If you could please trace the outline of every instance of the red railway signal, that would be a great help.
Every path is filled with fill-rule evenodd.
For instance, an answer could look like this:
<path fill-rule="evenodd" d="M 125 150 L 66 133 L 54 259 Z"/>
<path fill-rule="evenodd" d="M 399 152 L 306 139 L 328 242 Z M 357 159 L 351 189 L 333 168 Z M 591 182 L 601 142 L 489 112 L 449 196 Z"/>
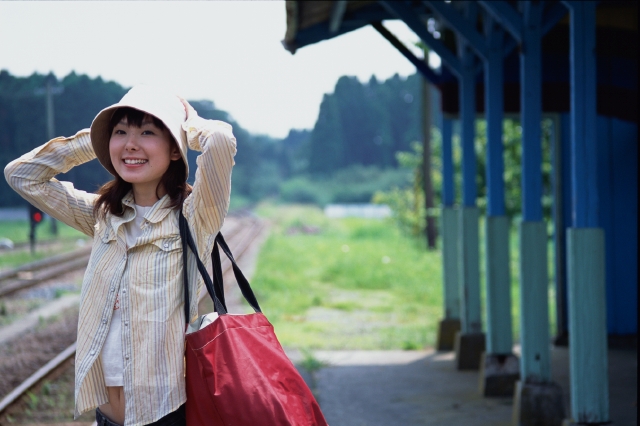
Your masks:
<path fill-rule="evenodd" d="M 38 224 L 42 221 L 43 217 L 41 212 L 40 211 L 36 211 L 32 214 L 31 219 L 31 220 L 34 224 Z"/>
<path fill-rule="evenodd" d="M 44 218 L 44 215 L 42 211 L 31 205 L 29 205 L 30 230 L 29 237 L 32 255 L 35 253 L 36 237 L 36 226 L 42 222 Z"/>

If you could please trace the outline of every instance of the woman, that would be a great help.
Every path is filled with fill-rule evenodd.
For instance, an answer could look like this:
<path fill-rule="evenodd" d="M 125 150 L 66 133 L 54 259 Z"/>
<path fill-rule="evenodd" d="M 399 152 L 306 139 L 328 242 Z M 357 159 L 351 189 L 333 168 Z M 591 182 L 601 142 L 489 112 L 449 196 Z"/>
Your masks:
<path fill-rule="evenodd" d="M 184 425 L 185 384 L 184 379 L 184 299 L 182 287 L 182 249 L 178 226 L 179 208 L 186 217 L 200 253 L 210 253 L 217 233 L 221 227 L 229 205 L 231 171 L 237 143 L 228 123 L 202 119 L 187 102 L 178 97 L 150 87 L 138 86 L 131 89 L 120 102 L 101 111 L 88 129 L 81 130 L 74 137 L 54 139 L 11 162 L 5 169 L 6 181 L 25 199 L 48 214 L 93 238 L 92 252 L 82 285 L 76 358 L 75 416 L 95 408 L 98 425 Z M 115 177 L 93 194 L 75 189 L 71 183 L 57 181 L 54 176 L 96 158 Z M 187 147 L 203 152 L 198 156 L 194 187 L 188 184 Z M 200 277 L 192 255 L 189 259 L 189 276 Z M 190 322 L 197 318 L 197 302 L 194 297 L 190 304 Z M 203 282 L 199 279 L 190 284 L 190 294 L 198 294 Z"/>

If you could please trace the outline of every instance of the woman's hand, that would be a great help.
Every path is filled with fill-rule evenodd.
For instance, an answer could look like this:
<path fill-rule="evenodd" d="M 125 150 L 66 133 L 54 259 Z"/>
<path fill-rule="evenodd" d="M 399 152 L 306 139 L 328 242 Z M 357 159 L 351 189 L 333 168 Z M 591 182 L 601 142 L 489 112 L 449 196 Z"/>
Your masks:
<path fill-rule="evenodd" d="M 184 106 L 186 114 L 185 121 L 189 119 L 190 117 L 198 115 L 197 114 L 197 113 L 193 107 L 184 99 L 182 97 L 178 97 Z"/>

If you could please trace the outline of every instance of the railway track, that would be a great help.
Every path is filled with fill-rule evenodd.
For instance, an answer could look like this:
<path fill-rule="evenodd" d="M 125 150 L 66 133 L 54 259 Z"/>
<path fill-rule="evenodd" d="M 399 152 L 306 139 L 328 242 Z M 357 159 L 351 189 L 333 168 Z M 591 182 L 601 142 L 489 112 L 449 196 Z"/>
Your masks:
<path fill-rule="evenodd" d="M 54 246 L 59 245 L 62 241 L 73 242 L 79 238 L 67 237 L 57 237 L 59 238 L 44 239 L 46 240 L 38 239 L 37 244 L 38 249 L 48 248 Z M 27 240 L 27 242 L 18 242 L 13 244 L 13 248 L 0 247 L 0 254 L 5 253 L 9 253 L 19 251 L 26 251 L 30 249 L 30 244 Z"/>
<path fill-rule="evenodd" d="M 23 265 L 17 268 L 4 271 L 0 271 L 0 297 L 4 297 L 67 273 L 83 269 L 87 266 L 91 251 L 91 244 L 70 252 L 57 255 Z M 250 214 L 245 211 L 235 211 L 228 216 L 238 220 L 251 220 Z M 229 234 L 232 235 L 234 231 L 232 226 Z"/>
<path fill-rule="evenodd" d="M 82 269 L 87 266 L 91 251 L 89 243 L 87 246 L 70 252 L 57 255 L 44 259 L 26 264 L 10 270 L 0 272 L 0 297 L 4 297 L 19 291 L 36 285 L 66 273 Z"/>
<path fill-rule="evenodd" d="M 76 342 L 74 342 L 26 379 L 3 398 L 0 402 L 0 422 L 15 407 L 19 405 L 23 396 L 47 379 L 57 377 L 65 368 L 69 367 L 75 355 Z M 247 250 L 261 233 L 264 226 L 262 221 L 244 216 L 238 222 L 235 226 L 225 231 L 225 236 L 237 262 L 240 262 Z M 51 268 L 58 267 L 62 270 L 61 264 L 67 264 L 65 259 L 73 259 L 72 252 L 65 255 L 55 256 L 56 260 L 45 259 L 33 264 L 38 264 L 34 269 L 26 265 L 13 271 L 7 271 L 0 275 L 0 282 L 27 281 L 24 274 L 32 273 L 34 278 L 28 281 L 34 281 L 46 275 L 37 271 L 44 270 L 52 264 Z M 231 263 L 223 256 L 222 266 L 224 275 L 229 276 L 231 269 Z M 208 293 L 205 292 L 198 297 L 200 303 Z M 79 250 L 73 253 L 77 256 L 83 252 Z M 80 258 L 76 258 L 76 264 L 80 264 Z M 228 294 L 231 289 L 225 288 L 225 293 Z M 227 285 L 231 285 L 230 280 L 226 278 Z M 70 263 L 67 268 L 75 268 Z M 89 250 L 84 265 L 88 259 Z M 18 288 L 18 283 L 13 286 Z M 1 292 L 5 285 L 0 288 Z"/>

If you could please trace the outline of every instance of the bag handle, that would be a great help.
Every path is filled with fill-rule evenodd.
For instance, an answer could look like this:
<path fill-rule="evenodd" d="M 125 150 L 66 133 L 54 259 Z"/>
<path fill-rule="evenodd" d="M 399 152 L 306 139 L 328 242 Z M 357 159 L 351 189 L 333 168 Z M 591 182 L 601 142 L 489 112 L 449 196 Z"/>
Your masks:
<path fill-rule="evenodd" d="M 214 304 L 214 309 L 220 316 L 228 313 L 224 297 L 224 290 L 220 257 L 218 246 L 219 245 L 232 263 L 234 273 L 237 282 L 244 297 L 255 312 L 262 312 L 248 281 L 236 263 L 232 254 L 221 233 L 217 234 L 211 256 L 212 258 L 213 282 L 199 256 L 195 243 L 189 229 L 188 223 L 181 210 L 179 213 L 179 226 L 183 249 L 183 273 L 185 304 L 185 314 L 186 322 L 189 323 L 189 301 L 187 251 L 187 247 L 191 249 L 192 253 L 196 256 L 196 260 L 199 272 L 203 278 L 208 292 Z"/>
<path fill-rule="evenodd" d="M 261 309 L 253 291 L 248 281 L 237 264 L 222 234 L 219 232 L 216 237 L 212 254 L 212 260 L 217 258 L 217 269 L 219 272 L 219 285 L 223 290 L 222 272 L 218 247 L 219 246 L 230 260 L 237 283 L 245 299 L 256 313 L 261 312 Z M 214 285 L 216 280 L 214 275 Z"/>
<path fill-rule="evenodd" d="M 180 210 L 179 217 L 179 224 L 180 234 L 183 246 L 183 275 L 185 302 L 185 317 L 187 325 L 190 318 L 189 312 L 190 298 L 188 286 L 189 281 L 188 276 L 187 247 L 190 248 L 196 259 L 198 270 L 203 278 L 208 292 L 214 303 L 214 309 L 218 314 L 222 315 L 227 313 L 226 305 L 218 296 L 214 285 L 204 265 L 199 257 L 195 243 L 189 229 L 187 221 Z M 224 297 L 221 293 L 220 295 L 224 301 Z M 214 278 L 216 273 L 214 269 Z"/>

